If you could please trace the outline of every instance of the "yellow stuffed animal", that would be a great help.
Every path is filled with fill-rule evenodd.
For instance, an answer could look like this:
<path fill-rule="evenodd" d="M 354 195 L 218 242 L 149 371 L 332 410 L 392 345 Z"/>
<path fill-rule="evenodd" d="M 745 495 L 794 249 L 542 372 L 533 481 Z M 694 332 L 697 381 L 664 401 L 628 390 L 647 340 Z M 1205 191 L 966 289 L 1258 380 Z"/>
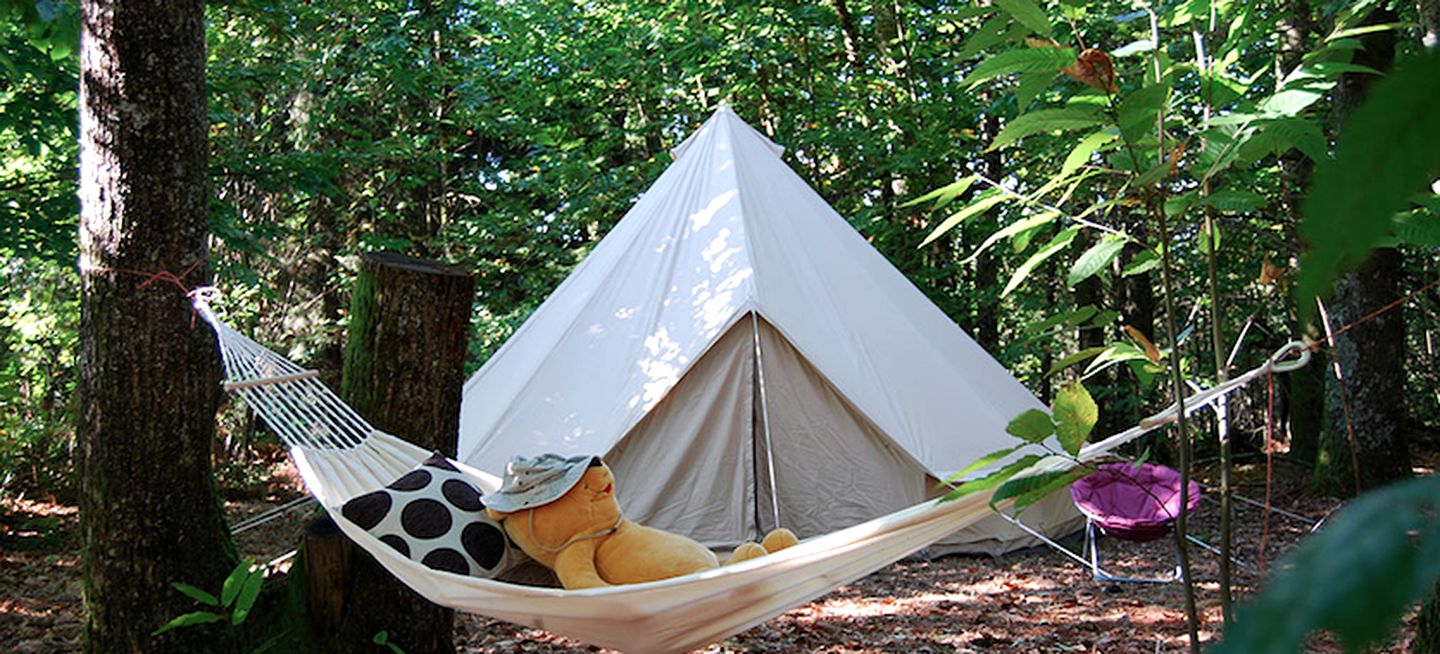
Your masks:
<path fill-rule="evenodd" d="M 613 472 L 597 457 L 564 457 L 548 454 L 533 458 L 517 457 L 507 469 L 502 490 L 484 497 L 489 516 L 501 521 L 509 537 L 535 560 L 554 570 L 564 588 L 577 589 L 645 582 L 680 576 L 718 567 L 720 563 L 714 553 L 698 542 L 684 536 L 641 525 L 623 517 L 616 496 Z M 726 564 L 752 559 L 794 545 L 798 539 L 787 529 L 778 529 L 767 534 L 762 544 L 746 543 L 735 551 Z"/>

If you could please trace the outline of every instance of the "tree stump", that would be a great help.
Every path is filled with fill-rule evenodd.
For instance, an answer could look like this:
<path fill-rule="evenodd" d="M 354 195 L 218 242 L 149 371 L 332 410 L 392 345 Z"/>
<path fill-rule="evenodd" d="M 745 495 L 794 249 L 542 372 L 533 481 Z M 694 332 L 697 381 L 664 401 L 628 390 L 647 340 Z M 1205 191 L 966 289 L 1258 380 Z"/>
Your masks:
<path fill-rule="evenodd" d="M 393 433 L 418 445 L 455 456 L 474 280 L 467 271 L 394 253 L 373 253 L 362 256 L 362 266 L 352 293 L 350 327 L 347 339 L 341 396 L 378 429 Z M 453 612 L 426 601 L 392 577 L 364 551 L 355 547 L 350 560 L 343 615 L 333 644 L 338 652 L 375 652 L 374 637 L 379 631 L 388 631 L 388 639 L 409 654 L 453 653 Z"/>
<path fill-rule="evenodd" d="M 318 633 L 333 634 L 337 632 L 344 616 L 347 574 L 352 556 L 352 546 L 330 517 L 324 516 L 314 520 L 306 526 L 302 548 L 307 618 Z"/>

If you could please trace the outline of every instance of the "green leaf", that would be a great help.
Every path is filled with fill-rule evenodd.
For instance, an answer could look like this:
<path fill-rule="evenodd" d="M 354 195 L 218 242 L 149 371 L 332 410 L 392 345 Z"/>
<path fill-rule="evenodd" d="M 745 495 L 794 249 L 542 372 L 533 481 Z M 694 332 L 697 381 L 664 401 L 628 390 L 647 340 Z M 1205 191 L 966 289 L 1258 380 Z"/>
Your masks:
<path fill-rule="evenodd" d="M 1029 467 L 1042 458 L 1038 455 L 1030 454 L 1017 460 L 983 478 L 967 482 L 946 494 L 940 501 L 946 502 L 999 486 L 1019 472 Z"/>
<path fill-rule="evenodd" d="M 1031 0 L 994 0 L 994 4 L 1013 16 L 1017 21 L 1036 33 L 1046 36 L 1050 35 L 1053 29 L 1046 13 Z"/>
<path fill-rule="evenodd" d="M 1076 57 L 1075 50 L 1068 48 L 1062 48 L 1040 47 L 1042 48 L 1017 48 L 990 56 L 977 65 L 964 80 L 971 90 L 984 82 L 1006 74 L 1029 72 L 1056 72 L 1075 63 Z"/>
<path fill-rule="evenodd" d="M 1394 219 L 1394 234 L 1400 241 L 1413 245 L 1425 247 L 1440 247 L 1440 216 L 1418 212 L 1408 212 L 1398 215 Z"/>
<path fill-rule="evenodd" d="M 1298 150 L 1314 161 L 1319 161 L 1329 157 L 1328 145 L 1320 126 L 1314 121 L 1301 118 L 1286 118 L 1267 121 L 1261 127 L 1264 131 L 1275 134 L 1280 141 Z"/>
<path fill-rule="evenodd" d="M 1265 205 L 1266 201 L 1265 197 L 1252 191 L 1235 189 L 1224 189 L 1215 191 L 1200 199 L 1201 204 L 1211 206 L 1224 213 L 1243 213 L 1252 211 Z"/>
<path fill-rule="evenodd" d="M 1311 246 L 1302 256 L 1297 282 L 1298 304 L 1306 312 L 1313 310 L 1313 298 L 1326 290 L 1340 273 L 1363 262 L 1374 245 L 1389 234 L 1394 215 L 1405 207 L 1411 195 L 1427 186 L 1440 165 L 1440 103 L 1440 49 L 1434 49 L 1404 62 L 1388 77 L 1371 86 L 1369 99 L 1350 116 L 1336 145 L 1336 158 L 1317 162 L 1310 190 L 1302 205 L 1301 238 Z"/>
<path fill-rule="evenodd" d="M 1102 239 L 1083 253 L 1076 259 L 1067 276 L 1067 284 L 1072 287 L 1094 275 L 1106 266 L 1110 264 L 1121 251 L 1129 239 L 1123 236 L 1114 234 L 1106 234 Z"/>
<path fill-rule="evenodd" d="M 239 563 L 232 571 L 223 582 L 220 600 L 223 607 L 231 607 L 243 588 L 250 575 L 251 562 L 247 560 Z"/>
<path fill-rule="evenodd" d="M 1262 654 L 1301 651 L 1306 634 L 1324 629 L 1337 635 L 1349 651 L 1358 651 L 1388 635 L 1411 605 L 1431 590 L 1440 574 L 1440 518 L 1437 514 L 1437 500 L 1440 496 L 1440 477 L 1430 476 L 1401 482 L 1361 495 L 1329 520 L 1324 529 L 1302 541 L 1277 567 L 1277 572 L 1254 601 L 1240 607 L 1235 621 L 1214 654 Z"/>
<path fill-rule="evenodd" d="M 1400 22 L 1394 22 L 1390 23 L 1365 25 L 1336 31 L 1326 37 L 1324 41 L 1331 41 L 1383 31 L 1389 31 L 1414 27 L 1414 23 Z"/>
<path fill-rule="evenodd" d="M 175 582 L 171 585 L 180 592 L 202 604 L 216 607 L 220 606 L 220 602 L 214 595 L 192 585 L 178 582 Z"/>
<path fill-rule="evenodd" d="M 1048 376 L 1053 375 L 1066 368 L 1096 356 L 1104 352 L 1109 348 L 1105 346 L 1096 346 L 1079 351 L 1066 356 L 1053 364 L 1051 368 L 1046 374 Z"/>
<path fill-rule="evenodd" d="M 1288 117 L 1297 115 L 1324 97 L 1335 84 L 1335 82 L 1316 78 L 1306 78 L 1287 84 L 1274 94 L 1259 103 L 1257 109 L 1261 114 L 1277 117 Z"/>
<path fill-rule="evenodd" d="M 920 247 L 924 247 L 938 238 L 965 220 L 998 205 L 1013 199 L 1013 196 L 998 189 L 992 188 L 982 193 L 968 205 L 942 222 L 921 242 Z"/>
<path fill-rule="evenodd" d="M 1062 108 L 1040 109 L 1023 114 L 1009 121 L 986 150 L 994 150 L 1036 133 L 1089 128 L 1101 122 L 1102 117 L 1094 106 L 1073 106 Z"/>
<path fill-rule="evenodd" d="M 1083 385 L 1077 381 L 1064 387 L 1058 392 L 1052 408 L 1055 421 L 1057 437 L 1065 451 L 1073 456 L 1078 454 L 1086 441 L 1098 419 L 1098 408 L 1093 399 Z"/>
<path fill-rule="evenodd" d="M 256 569 L 247 579 L 236 601 L 231 617 L 231 623 L 235 625 L 242 624 L 253 607 L 263 586 L 264 578 L 263 569 Z"/>
<path fill-rule="evenodd" d="M 1161 162 L 1137 177 L 1133 182 L 1136 186 L 1143 187 L 1162 180 L 1168 176 L 1170 169 L 1170 164 L 1167 162 Z"/>
<path fill-rule="evenodd" d="M 967 36 L 962 49 L 957 55 L 958 60 L 967 60 L 993 46 L 1020 36 L 1018 29 L 1010 29 L 1016 25 L 1010 16 L 1001 14 L 993 16 L 977 29 Z"/>
<path fill-rule="evenodd" d="M 1118 342 L 1104 349 L 1087 368 L 1083 376 L 1087 377 L 1116 364 L 1128 361 L 1141 360 L 1150 362 L 1149 356 L 1144 350 L 1128 342 Z"/>
<path fill-rule="evenodd" d="M 177 628 L 205 624 L 220 622 L 224 620 L 224 616 L 213 612 L 200 611 L 181 615 L 171 620 L 151 634 L 152 636 L 162 634 Z"/>
<path fill-rule="evenodd" d="M 1174 217 L 1184 215 L 1198 199 L 1198 192 L 1193 190 L 1182 194 L 1172 196 L 1166 199 L 1163 208 L 1167 217 Z"/>
<path fill-rule="evenodd" d="M 1039 443 L 1055 432 L 1055 425 L 1048 413 L 1038 409 L 1028 409 L 1020 414 L 1007 425 L 1006 432 L 1030 443 Z"/>
<path fill-rule="evenodd" d="M 900 205 L 903 209 L 934 200 L 933 209 L 938 210 L 943 208 L 959 196 L 964 194 L 977 180 L 977 176 L 967 176 Z"/>
<path fill-rule="evenodd" d="M 1022 73 L 1019 77 L 1019 82 L 1016 87 L 1015 94 L 1018 109 L 1022 112 L 1026 111 L 1038 96 L 1046 90 L 1051 87 L 1055 73 Z"/>
<path fill-rule="evenodd" d="M 1119 312 L 1115 310 L 1106 310 L 1098 312 L 1086 325 L 1092 327 L 1104 327 L 1113 323 L 1119 316 Z"/>
<path fill-rule="evenodd" d="M 973 253 L 961 263 L 968 264 L 978 258 L 981 254 L 998 241 L 1011 237 L 1024 231 L 1040 227 L 1053 221 L 1059 215 L 1051 210 L 1036 215 L 1024 218 L 1012 223 L 988 236 Z"/>
<path fill-rule="evenodd" d="M 1015 272 L 1001 293 L 1002 297 L 1006 296 L 1022 283 L 1036 267 L 1055 254 L 1067 247 L 1079 231 L 1079 227 L 1070 227 L 1057 234 L 1047 245 L 1024 262 Z"/>
<path fill-rule="evenodd" d="M 1044 498 L 1054 492 L 1067 487 L 1075 481 L 1090 474 L 1093 470 L 1083 467 L 1076 467 L 1059 471 L 1049 471 L 1027 476 L 1012 478 L 997 489 L 990 501 L 990 505 L 993 509 L 1001 501 L 1014 498 L 1013 506 L 1018 512 Z"/>
<path fill-rule="evenodd" d="M 1024 446 L 1023 444 L 989 453 L 971 463 L 959 471 L 947 477 L 946 481 L 951 483 L 963 480 L 965 476 L 983 469 L 987 468 L 1012 454 L 1017 450 Z"/>
<path fill-rule="evenodd" d="M 1093 155 L 1105 145 L 1115 140 L 1119 135 L 1117 131 L 1112 128 L 1107 128 L 1089 135 L 1080 141 L 1071 151 L 1062 165 L 1060 177 L 1066 177 L 1090 161 Z"/>
<path fill-rule="evenodd" d="M 1150 84 L 1126 95 L 1117 108 L 1118 123 L 1121 134 L 1127 142 L 1134 144 L 1156 129 L 1160 108 L 1165 104 L 1170 88 L 1167 84 Z"/>
<path fill-rule="evenodd" d="M 1081 323 L 1097 315 L 1097 308 L 1092 305 L 1087 305 L 1077 309 L 1052 316 L 1042 321 L 1025 326 L 1023 332 L 1029 335 L 1036 334 L 1061 324 L 1073 325 Z"/>
<path fill-rule="evenodd" d="M 1207 224 L 1202 224 L 1196 239 L 1197 248 L 1201 253 L 1209 255 L 1212 244 L 1212 229 L 1213 231 L 1213 244 L 1218 253 L 1223 241 L 1223 232 L 1220 228 L 1219 222 L 1215 221 Z"/>
<path fill-rule="evenodd" d="M 1122 277 L 1129 277 L 1145 273 L 1159 266 L 1161 262 L 1160 256 L 1150 249 L 1144 249 L 1122 270 Z"/>

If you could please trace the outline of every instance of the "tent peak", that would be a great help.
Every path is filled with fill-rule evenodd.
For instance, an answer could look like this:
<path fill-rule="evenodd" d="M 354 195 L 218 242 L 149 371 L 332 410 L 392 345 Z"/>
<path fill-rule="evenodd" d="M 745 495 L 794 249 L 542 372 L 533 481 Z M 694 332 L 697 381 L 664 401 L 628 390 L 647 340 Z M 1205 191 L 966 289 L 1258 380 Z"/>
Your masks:
<path fill-rule="evenodd" d="M 783 155 L 785 148 L 777 144 L 764 134 L 742 119 L 727 100 L 722 100 L 710 117 L 685 139 L 670 151 L 673 159 L 678 162 L 698 142 L 707 138 L 717 138 L 728 142 L 738 138 L 756 138 L 778 158 Z"/>

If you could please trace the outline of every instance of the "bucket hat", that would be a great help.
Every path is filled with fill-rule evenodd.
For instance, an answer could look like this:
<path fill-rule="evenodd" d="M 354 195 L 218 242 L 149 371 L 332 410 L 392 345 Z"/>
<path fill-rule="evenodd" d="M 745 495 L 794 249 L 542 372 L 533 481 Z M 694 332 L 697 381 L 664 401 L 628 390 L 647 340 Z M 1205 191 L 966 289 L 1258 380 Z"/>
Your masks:
<path fill-rule="evenodd" d="M 600 458 L 590 455 L 580 455 L 567 458 L 555 453 L 546 453 L 534 457 L 516 456 L 507 465 L 500 490 L 481 498 L 486 507 L 498 512 L 507 513 L 541 506 L 557 500 L 576 485 L 589 467 L 602 464 Z"/>

